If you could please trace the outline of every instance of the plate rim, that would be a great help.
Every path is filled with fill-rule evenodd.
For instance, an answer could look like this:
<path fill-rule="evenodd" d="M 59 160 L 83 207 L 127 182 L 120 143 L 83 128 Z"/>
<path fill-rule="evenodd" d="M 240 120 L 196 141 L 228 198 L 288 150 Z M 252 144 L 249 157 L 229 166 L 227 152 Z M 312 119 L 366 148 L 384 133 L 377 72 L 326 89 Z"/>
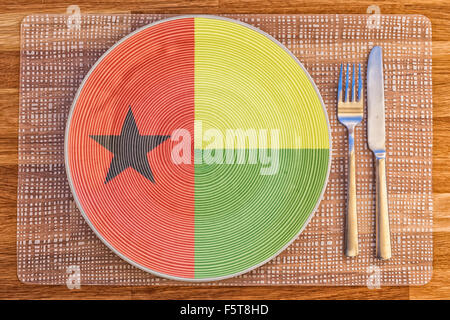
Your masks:
<path fill-rule="evenodd" d="M 158 20 L 139 28 L 125 36 L 116 42 L 101 55 L 90 69 L 83 79 L 77 90 L 72 102 L 66 122 L 64 138 L 64 147 L 65 169 L 71 192 L 77 207 L 80 211 L 84 219 L 95 234 L 109 249 L 123 260 L 132 265 L 144 271 L 159 277 L 171 280 L 195 283 L 217 281 L 232 278 L 249 272 L 271 261 L 289 247 L 300 235 L 308 225 L 316 213 L 319 206 L 323 199 L 329 180 L 331 165 L 333 157 L 332 152 L 332 142 L 330 122 L 326 107 L 322 97 L 315 83 L 304 66 L 294 54 L 282 43 L 266 32 L 256 27 L 241 21 L 223 16 L 204 14 L 190 14 L 186 15 L 178 15 Z M 325 181 L 322 190 L 314 208 L 297 234 L 273 255 L 263 261 L 244 270 L 239 272 L 223 276 L 198 279 L 174 276 L 156 271 L 142 265 L 132 260 L 121 253 L 108 242 L 100 233 L 91 222 L 89 218 L 84 211 L 74 187 L 72 177 L 69 169 L 68 146 L 68 142 L 69 130 L 72 120 L 73 113 L 79 97 L 84 86 L 91 74 L 109 53 L 129 38 L 146 29 L 165 22 L 188 18 L 204 18 L 232 22 L 248 28 L 266 37 L 277 45 L 287 53 L 301 68 L 312 85 L 318 97 L 324 113 L 326 120 L 328 135 L 328 166 Z"/>

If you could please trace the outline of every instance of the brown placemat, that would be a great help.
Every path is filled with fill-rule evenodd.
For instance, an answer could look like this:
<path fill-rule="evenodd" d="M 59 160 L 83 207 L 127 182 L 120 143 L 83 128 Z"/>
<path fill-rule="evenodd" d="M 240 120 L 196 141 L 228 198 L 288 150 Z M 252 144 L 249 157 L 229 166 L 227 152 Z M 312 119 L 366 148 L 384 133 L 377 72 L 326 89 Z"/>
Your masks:
<path fill-rule="evenodd" d="M 299 58 L 313 78 L 321 93 L 329 114 L 333 143 L 331 171 L 326 193 L 316 214 L 300 237 L 280 255 L 265 265 L 244 275 L 211 284 L 220 285 L 418 285 L 429 282 L 432 272 L 432 133 L 431 22 L 423 16 L 407 16 L 383 15 L 376 19 L 365 15 L 242 15 L 226 15 L 253 25 L 278 39 Z M 78 26 L 66 15 L 33 15 L 24 18 L 21 29 L 20 105 L 17 239 L 18 277 L 22 282 L 42 284 L 65 284 L 78 273 L 83 284 L 140 285 L 181 283 L 155 277 L 126 263 L 109 250 L 92 232 L 75 206 L 66 177 L 64 165 L 64 133 L 67 115 L 77 88 L 92 65 L 109 47 L 133 30 L 168 16 L 159 14 L 137 15 L 82 15 Z M 360 253 L 357 258 L 350 259 L 343 256 L 343 234 L 346 199 L 347 144 L 345 128 L 336 120 L 336 105 L 338 66 L 340 62 L 361 63 L 365 72 L 369 50 L 378 44 L 384 49 L 387 146 L 387 167 L 393 258 L 385 262 L 375 259 L 375 182 L 373 157 L 366 144 L 366 120 L 356 129 L 357 183 Z"/>

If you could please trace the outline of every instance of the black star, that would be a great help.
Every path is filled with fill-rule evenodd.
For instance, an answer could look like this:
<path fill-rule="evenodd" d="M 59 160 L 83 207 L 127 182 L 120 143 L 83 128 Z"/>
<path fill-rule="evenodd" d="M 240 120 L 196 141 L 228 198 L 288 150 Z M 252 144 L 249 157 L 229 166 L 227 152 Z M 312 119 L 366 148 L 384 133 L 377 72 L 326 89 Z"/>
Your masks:
<path fill-rule="evenodd" d="M 105 180 L 105 184 L 125 170 L 130 167 L 134 169 L 150 181 L 154 183 L 154 178 L 147 157 L 147 153 L 156 147 L 170 137 L 169 135 L 140 135 L 139 131 L 136 124 L 134 116 L 130 107 L 121 130 L 121 135 L 90 135 L 90 137 L 114 154 Z"/>

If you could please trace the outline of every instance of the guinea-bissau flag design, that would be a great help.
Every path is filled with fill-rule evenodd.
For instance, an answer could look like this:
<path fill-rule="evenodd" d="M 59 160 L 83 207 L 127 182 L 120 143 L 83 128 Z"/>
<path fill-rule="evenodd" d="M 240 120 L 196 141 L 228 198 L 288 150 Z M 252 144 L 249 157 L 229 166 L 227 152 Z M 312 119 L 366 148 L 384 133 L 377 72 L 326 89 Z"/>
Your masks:
<path fill-rule="evenodd" d="M 286 48 L 266 34 L 248 25 L 230 19 L 208 16 L 188 16 L 169 19 L 147 26 L 124 38 L 103 55 L 87 75 L 76 96 L 69 117 L 66 132 L 66 164 L 69 182 L 78 207 L 95 233 L 119 256 L 138 267 L 157 275 L 173 279 L 199 281 L 222 279 L 246 272 L 267 262 L 287 247 L 305 227 L 317 207 L 325 187 L 330 164 L 330 141 L 327 115 L 317 90 L 303 67 Z M 227 137 L 228 129 L 258 132 L 257 144 L 251 143 L 249 138 L 231 145 L 210 137 Z"/>

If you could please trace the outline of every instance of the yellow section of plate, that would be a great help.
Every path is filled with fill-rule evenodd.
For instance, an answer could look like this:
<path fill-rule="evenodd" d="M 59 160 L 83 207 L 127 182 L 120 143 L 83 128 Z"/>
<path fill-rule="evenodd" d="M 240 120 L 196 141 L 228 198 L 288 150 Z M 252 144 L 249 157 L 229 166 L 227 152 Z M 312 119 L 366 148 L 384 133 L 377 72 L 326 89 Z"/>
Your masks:
<path fill-rule="evenodd" d="M 328 149 L 330 144 L 326 114 L 320 97 L 312 81 L 302 66 L 285 47 L 269 36 L 248 26 L 224 19 L 195 17 L 195 149 L 218 148 L 214 140 L 220 140 L 217 136 L 239 136 L 239 129 L 247 144 L 251 143 L 247 136 L 257 134 L 256 140 L 259 148 L 279 147 L 285 149 L 305 148 L 310 149 Z"/>

